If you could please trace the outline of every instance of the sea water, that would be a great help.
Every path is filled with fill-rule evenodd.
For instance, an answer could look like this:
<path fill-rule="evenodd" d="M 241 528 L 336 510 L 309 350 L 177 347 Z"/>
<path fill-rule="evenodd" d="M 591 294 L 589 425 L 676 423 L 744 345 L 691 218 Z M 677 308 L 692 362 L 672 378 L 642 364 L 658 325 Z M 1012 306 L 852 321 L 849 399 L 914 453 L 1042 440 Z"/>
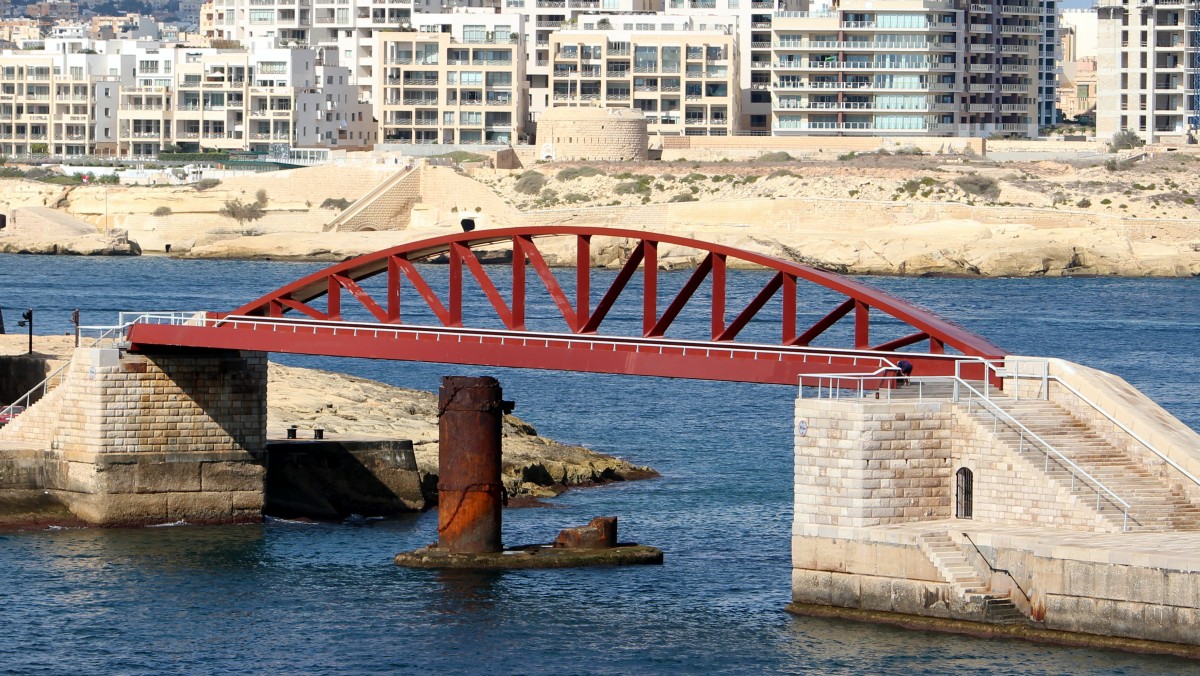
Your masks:
<path fill-rule="evenodd" d="M 789 537 L 792 505 L 792 387 L 787 387 L 279 355 L 280 362 L 335 370 L 433 391 L 442 375 L 495 374 L 523 417 L 544 434 L 655 467 L 662 478 L 570 491 L 545 508 L 513 509 L 504 513 L 505 543 L 548 542 L 559 529 L 602 515 L 618 515 L 622 538 L 663 548 L 664 566 L 494 573 L 445 573 L 397 568 L 391 556 L 436 540 L 436 513 L 318 524 L 273 520 L 254 526 L 52 530 L 0 534 L 0 671 L 7 673 L 606 673 L 1195 673 L 1195 664 L 1167 658 L 962 637 L 790 615 L 783 610 L 790 593 Z M 872 279 L 868 282 L 952 319 L 1013 353 L 1064 358 L 1122 375 L 1193 428 L 1200 427 L 1195 352 L 1200 312 L 1196 279 Z M 232 310 L 325 264 L 0 256 L 0 302 L 10 334 L 22 309 L 34 307 L 38 333 L 70 331 L 70 311 L 79 308 L 86 324 L 112 323 L 120 310 Z M 637 280 L 604 324 L 603 332 L 630 333 L 641 325 Z M 732 274 L 730 317 L 768 281 L 765 273 Z M 838 299 L 817 289 L 804 289 L 801 315 L 814 322 Z M 529 326 L 551 330 L 562 323 L 551 302 L 531 302 Z M 708 330 L 702 291 L 693 310 L 678 319 L 681 335 Z M 778 330 L 778 308 L 746 328 L 746 338 L 768 342 Z M 496 325 L 483 294 L 468 293 L 468 318 L 476 325 Z M 678 289 L 691 272 L 663 273 L 660 289 Z M 902 328 L 873 316 L 872 329 L 885 336 Z M 613 275 L 596 271 L 594 297 Z M 423 274 L 442 280 L 445 268 L 428 267 Z M 405 307 L 420 319 L 414 296 Z"/>

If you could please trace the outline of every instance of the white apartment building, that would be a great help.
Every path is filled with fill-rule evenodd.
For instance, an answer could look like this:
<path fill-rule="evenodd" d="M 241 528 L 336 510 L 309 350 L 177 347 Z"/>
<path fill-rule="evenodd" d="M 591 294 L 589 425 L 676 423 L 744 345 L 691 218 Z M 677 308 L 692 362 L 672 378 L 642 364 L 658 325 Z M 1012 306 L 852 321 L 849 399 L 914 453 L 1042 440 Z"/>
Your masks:
<path fill-rule="evenodd" d="M 731 17 L 735 19 L 738 38 L 739 96 L 740 119 L 737 123 L 738 129 L 746 132 L 766 134 L 770 132 L 771 98 L 769 90 L 772 39 L 771 30 L 775 12 L 792 12 L 806 10 L 810 3 L 806 0 L 666 0 L 666 14 L 693 17 Z M 705 18 L 696 23 L 696 29 L 705 30 L 712 27 Z"/>
<path fill-rule="evenodd" d="M 227 50 L 164 47 L 157 42 L 118 41 L 49 41 L 42 53 L 0 51 L 0 152 L 11 154 L 154 156 L 166 145 L 177 145 L 188 151 L 211 149 L 267 152 L 273 146 L 308 148 L 367 148 L 377 141 L 369 106 L 359 103 L 345 68 L 323 62 L 315 50 L 266 48 Z"/>
<path fill-rule="evenodd" d="M 988 136 L 995 133 L 1035 137 L 1039 126 L 1041 9 L 1038 5 L 995 2 L 964 4 L 938 0 L 894 0 L 887 2 L 848 0 L 825 11 L 776 13 L 772 29 L 771 90 L 773 98 L 772 129 L 774 134 L 905 135 Z"/>
<path fill-rule="evenodd" d="M 378 33 L 379 52 L 374 108 L 382 143 L 516 144 L 526 118 L 527 96 L 522 38 L 523 16 L 474 13 L 466 14 L 420 14 L 414 31 Z"/>
<path fill-rule="evenodd" d="M 731 135 L 736 131 L 740 106 L 737 38 L 730 17 L 713 17 L 720 30 L 696 30 L 693 23 L 706 20 L 676 16 L 616 15 L 609 17 L 583 16 L 581 29 L 560 30 L 550 35 L 551 71 L 550 80 L 551 106 L 635 107 L 644 113 L 650 135 Z"/>
<path fill-rule="evenodd" d="M 1195 0 L 1098 0 L 1099 21 L 1097 53 L 1097 137 L 1109 138 L 1119 130 L 1133 130 L 1147 143 L 1182 142 L 1195 138 L 1200 124 L 1200 4 Z"/>

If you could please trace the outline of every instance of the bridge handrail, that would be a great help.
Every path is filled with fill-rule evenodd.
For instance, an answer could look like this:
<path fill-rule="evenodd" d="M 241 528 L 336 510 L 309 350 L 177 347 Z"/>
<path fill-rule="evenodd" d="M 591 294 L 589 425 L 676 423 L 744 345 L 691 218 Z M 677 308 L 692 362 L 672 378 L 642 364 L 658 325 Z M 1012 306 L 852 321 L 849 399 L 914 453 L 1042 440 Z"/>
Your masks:
<path fill-rule="evenodd" d="M 951 400 L 956 402 L 960 400 L 959 390 L 963 387 L 971 397 L 967 400 L 969 408 L 977 398 L 986 411 L 992 415 L 996 424 L 1003 420 L 1007 426 L 1017 430 L 1022 447 L 1027 437 L 1049 459 L 1052 453 L 1058 462 L 1071 472 L 1073 484 L 1076 477 L 1091 485 L 1097 496 L 1097 510 L 1099 510 L 1102 494 L 1106 494 L 1110 502 L 1120 506 L 1124 516 L 1123 530 L 1128 530 L 1130 504 L 1124 500 L 1116 493 L 1071 460 L 1051 444 L 1035 433 L 998 405 L 988 396 L 974 387 L 971 383 L 958 376 L 937 376 L 915 377 L 909 376 L 907 380 L 918 383 L 929 382 L 952 382 L 954 386 L 954 393 Z M 838 374 L 817 376 L 818 381 L 827 379 L 840 381 L 844 380 L 859 381 L 857 392 L 865 393 L 865 381 L 891 378 L 899 380 L 904 376 L 887 376 L 876 373 L 867 375 L 859 374 Z M 818 383 L 817 394 L 819 399 L 821 392 L 820 383 Z M 857 389 L 838 387 L 838 391 L 845 389 Z M 835 389 L 831 386 L 827 391 L 831 392 Z M 918 396 L 924 396 L 921 390 Z"/>
<path fill-rule="evenodd" d="M 1094 411 L 1178 472 L 1195 485 L 1200 486 L 1200 480 L 1143 437 L 1119 420 L 1100 405 L 1083 394 L 1071 384 L 1060 377 L 1049 373 L 1049 361 L 1042 359 L 1020 359 L 1008 358 L 1007 362 L 1016 362 L 1018 366 L 1015 370 L 1010 372 L 1007 368 L 995 364 L 1004 363 L 997 360 L 980 360 L 987 368 L 998 376 L 1019 380 L 1023 378 L 1042 380 L 1041 398 L 1045 400 L 1049 399 L 1048 382 L 1055 382 Z M 1042 363 L 1043 369 L 1041 374 L 1021 375 L 1019 363 Z M 1013 388 L 1014 399 L 1018 396 L 1019 384 Z"/>
<path fill-rule="evenodd" d="M 563 334 L 550 332 L 514 331 L 508 329 L 432 326 L 405 324 L 388 325 L 369 322 L 337 321 L 303 318 L 285 318 L 239 315 L 211 316 L 203 312 L 165 312 L 161 313 L 136 313 L 139 322 L 162 324 L 207 326 L 216 327 L 229 325 L 323 327 L 341 328 L 355 331 L 384 332 L 454 333 L 476 335 L 515 335 L 536 340 L 555 340 L 567 342 L 585 342 L 595 339 L 638 345 L 659 345 L 668 344 L 683 347 L 739 352 L 776 352 L 787 349 L 800 353 L 809 353 L 821 355 L 838 355 L 866 360 L 877 365 L 882 364 L 876 372 L 897 368 L 888 357 L 896 353 L 828 347 L 783 346 L 772 344 L 728 341 L 720 343 L 708 341 L 665 338 L 647 339 L 641 336 L 628 336 L 604 334 Z M 958 359 L 953 355 L 945 355 L 946 359 Z"/>

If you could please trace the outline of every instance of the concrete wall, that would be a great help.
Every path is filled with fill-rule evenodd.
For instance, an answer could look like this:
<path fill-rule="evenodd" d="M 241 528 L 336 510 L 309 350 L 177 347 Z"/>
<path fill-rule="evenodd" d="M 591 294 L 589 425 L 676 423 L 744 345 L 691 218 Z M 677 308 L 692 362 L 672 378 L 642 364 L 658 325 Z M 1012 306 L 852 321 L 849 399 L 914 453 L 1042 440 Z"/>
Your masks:
<path fill-rule="evenodd" d="M 6 406 L 14 402 L 28 392 L 46 378 L 52 370 L 56 369 L 61 364 L 56 360 L 52 361 L 38 355 L 28 356 L 6 356 L 0 357 L 0 406 Z"/>
<path fill-rule="evenodd" d="M 235 522 L 261 519 L 263 496 L 263 454 L 266 414 L 266 357 L 260 353 L 201 352 L 188 355 L 123 355 L 111 349 L 76 350 L 65 382 L 0 431 L 0 440 L 40 449 L 45 455 L 45 486 L 85 522 L 104 525 L 132 525 L 183 520 L 190 522 Z"/>

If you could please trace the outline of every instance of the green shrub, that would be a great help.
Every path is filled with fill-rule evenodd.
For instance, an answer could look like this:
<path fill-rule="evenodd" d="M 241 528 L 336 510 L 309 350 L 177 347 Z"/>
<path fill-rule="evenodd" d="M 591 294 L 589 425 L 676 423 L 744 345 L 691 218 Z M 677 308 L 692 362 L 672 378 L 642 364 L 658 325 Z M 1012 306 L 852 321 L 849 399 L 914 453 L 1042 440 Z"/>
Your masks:
<path fill-rule="evenodd" d="M 1091 201 L 1086 197 L 1079 200 L 1075 205 L 1079 208 L 1087 208 L 1092 205 Z"/>
<path fill-rule="evenodd" d="M 539 195 L 539 201 L 546 203 L 554 203 L 558 201 L 558 192 L 550 188 L 543 189 Z"/>
<path fill-rule="evenodd" d="M 572 204 L 590 201 L 591 198 L 587 195 L 579 193 L 568 193 L 563 198 L 564 202 Z"/>
<path fill-rule="evenodd" d="M 783 177 L 791 177 L 796 176 L 790 170 L 784 169 L 780 169 L 772 172 L 766 177 L 769 179 Z"/>
<path fill-rule="evenodd" d="M 256 198 L 255 203 L 260 207 L 266 208 L 268 202 L 268 197 L 267 192 L 261 188 L 256 191 Z"/>
<path fill-rule="evenodd" d="M 1000 190 L 998 181 L 996 179 L 974 173 L 970 173 L 957 178 L 953 181 L 958 187 L 966 193 L 971 195 L 975 195 L 994 200 L 999 196 Z"/>
<path fill-rule="evenodd" d="M 170 216 L 172 213 L 172 209 L 168 206 L 159 206 L 153 211 L 153 215 L 161 217 L 166 216 Z"/>
<path fill-rule="evenodd" d="M 754 161 L 761 162 L 784 162 L 793 160 L 789 153 L 781 151 L 777 151 L 775 152 L 769 152 L 761 155 Z"/>
<path fill-rule="evenodd" d="M 1186 205 L 1192 205 L 1196 204 L 1196 200 L 1191 197 L 1187 197 L 1183 199 L 1183 203 Z"/>
<path fill-rule="evenodd" d="M 859 194 L 860 192 L 859 190 L 855 189 L 849 191 L 849 197 L 853 197 Z"/>
<path fill-rule="evenodd" d="M 916 179 L 910 179 L 901 186 L 900 190 L 909 193 L 909 195 L 915 195 L 921 187 L 920 181 Z"/>
<path fill-rule="evenodd" d="M 640 184 L 632 181 L 625 181 L 627 182 L 618 183 L 613 189 L 614 193 L 620 195 L 632 194 L 640 192 Z"/>
<path fill-rule="evenodd" d="M 682 179 L 685 182 L 703 181 L 706 177 L 704 174 L 692 172 Z"/>
<path fill-rule="evenodd" d="M 264 214 L 263 208 L 258 204 L 254 202 L 244 203 L 237 199 L 225 201 L 223 208 L 218 212 L 223 216 L 230 217 L 237 221 L 240 225 L 248 221 L 253 221 L 261 218 Z"/>
<path fill-rule="evenodd" d="M 633 174 L 627 171 L 626 172 L 622 172 L 615 175 L 612 177 L 618 180 L 626 180 L 632 178 Z"/>
<path fill-rule="evenodd" d="M 519 193 L 529 195 L 536 195 L 540 193 L 547 183 L 545 176 L 536 171 L 531 170 L 522 173 L 514 185 L 514 190 Z"/>
<path fill-rule="evenodd" d="M 221 184 L 221 180 L 209 178 L 207 179 L 202 179 L 193 184 L 194 189 L 198 191 L 204 191 L 215 187 Z"/>
<path fill-rule="evenodd" d="M 587 166 L 563 169 L 557 174 L 556 178 L 560 181 L 568 181 L 580 178 L 586 178 L 601 175 L 605 175 L 605 172 L 593 167 Z"/>
<path fill-rule="evenodd" d="M 759 175 L 746 175 L 742 180 L 742 184 L 752 184 L 756 182 L 760 177 Z"/>
<path fill-rule="evenodd" d="M 691 194 L 687 193 L 680 193 L 671 197 L 668 201 L 673 203 L 680 202 L 689 202 L 696 201 L 695 197 Z"/>
<path fill-rule="evenodd" d="M 1135 132 L 1126 129 L 1116 132 L 1113 136 L 1108 146 L 1110 152 L 1117 152 L 1121 150 L 1137 148 L 1144 146 L 1144 142 Z"/>
<path fill-rule="evenodd" d="M 857 154 L 853 151 L 838 156 L 837 159 L 840 161 L 847 161 L 851 160 L 855 158 Z"/>
<path fill-rule="evenodd" d="M 327 198 L 321 203 L 320 208 L 340 211 L 344 211 L 351 205 L 351 201 L 345 198 Z"/>
<path fill-rule="evenodd" d="M 1108 198 L 1104 198 L 1106 199 L 1102 199 L 1100 203 L 1103 205 L 1110 205 L 1112 204 L 1112 200 Z"/>

